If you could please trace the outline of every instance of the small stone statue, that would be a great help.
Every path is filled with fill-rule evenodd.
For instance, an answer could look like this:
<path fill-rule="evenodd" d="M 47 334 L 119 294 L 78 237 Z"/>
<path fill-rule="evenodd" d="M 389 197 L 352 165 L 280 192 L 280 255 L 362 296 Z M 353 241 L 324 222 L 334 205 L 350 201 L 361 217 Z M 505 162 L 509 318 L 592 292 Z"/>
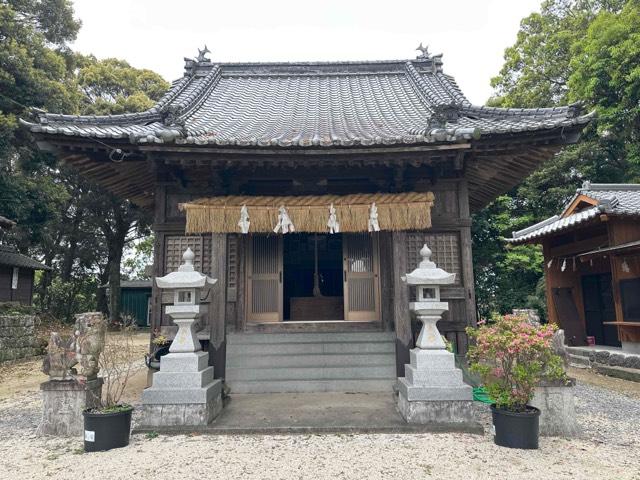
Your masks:
<path fill-rule="evenodd" d="M 79 375 L 87 379 L 91 379 L 96 378 L 99 368 L 99 357 L 105 345 L 106 323 L 104 316 L 101 312 L 89 312 L 76 315 L 75 330 L 74 334 L 75 338 L 75 347 L 76 357 L 81 369 Z"/>
<path fill-rule="evenodd" d="M 72 378 L 72 373 L 71 369 L 77 362 L 75 351 L 75 346 L 74 337 L 63 339 L 58 332 L 51 332 L 49 342 L 47 348 L 47 354 L 43 361 L 42 372 L 50 376 L 50 380 L 64 381 Z"/>
<path fill-rule="evenodd" d="M 89 312 L 76 315 L 76 321 L 74 327 L 74 335 L 66 339 L 56 332 L 52 332 L 47 348 L 47 354 L 43 361 L 42 371 L 49 376 L 51 380 L 68 380 L 79 377 L 89 380 L 96 378 L 99 371 L 99 356 L 104 348 L 106 329 L 106 320 L 101 312 Z M 71 369 L 79 363 L 81 369 L 79 373 Z"/>

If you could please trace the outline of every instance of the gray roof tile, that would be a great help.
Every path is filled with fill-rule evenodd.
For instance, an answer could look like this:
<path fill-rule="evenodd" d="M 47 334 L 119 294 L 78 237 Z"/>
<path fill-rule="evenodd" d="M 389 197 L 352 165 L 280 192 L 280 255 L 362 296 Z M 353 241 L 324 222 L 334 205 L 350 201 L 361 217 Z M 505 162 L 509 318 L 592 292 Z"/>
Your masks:
<path fill-rule="evenodd" d="M 4 245 L 0 245 L 0 265 L 38 270 L 50 270 L 51 268 L 31 258 L 19 253 L 12 247 Z"/>
<path fill-rule="evenodd" d="M 514 244 L 521 243 L 541 238 L 551 234 L 559 232 L 589 221 L 601 213 L 606 213 L 610 215 L 631 216 L 640 216 L 640 184 L 592 184 L 586 181 L 581 188 L 577 189 L 576 193 L 567 204 L 562 214 L 551 217 L 539 223 L 518 231 L 513 232 L 512 238 L 506 240 Z M 598 202 L 598 205 L 584 209 L 565 217 L 567 209 L 579 195 L 584 195 Z"/>
<path fill-rule="evenodd" d="M 443 73 L 440 57 L 408 61 L 316 63 L 222 64 L 188 61 L 186 75 L 173 83 L 171 88 L 154 107 L 145 112 L 101 117 L 49 114 L 39 114 L 37 123 L 24 122 L 34 132 L 98 138 L 128 138 L 133 143 L 166 143 L 207 145 L 331 147 L 335 146 L 407 144 L 437 142 L 458 142 L 488 134 L 530 131 L 582 125 L 589 121 L 590 115 L 582 115 L 573 107 L 546 109 L 506 109 L 473 106 L 464 96 L 452 77 Z"/>

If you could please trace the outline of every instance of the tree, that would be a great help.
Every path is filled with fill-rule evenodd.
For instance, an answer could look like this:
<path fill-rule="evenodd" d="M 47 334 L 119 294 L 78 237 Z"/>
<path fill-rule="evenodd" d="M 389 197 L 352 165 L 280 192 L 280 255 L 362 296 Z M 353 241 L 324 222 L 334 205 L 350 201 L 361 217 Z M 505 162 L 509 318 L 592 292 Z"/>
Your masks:
<path fill-rule="evenodd" d="M 96 301 L 116 319 L 119 315 L 119 288 L 115 287 L 110 310 L 106 306 L 102 285 L 108 282 L 118 285 L 123 247 L 130 241 L 148 232 L 148 218 L 133 205 L 115 197 L 68 168 L 58 165 L 55 158 L 38 150 L 27 131 L 18 127 L 18 118 L 27 118 L 32 107 L 49 111 L 84 114 L 111 114 L 144 110 L 154 104 L 168 87 L 168 83 L 152 71 L 135 69 L 126 62 L 114 59 L 101 60 L 73 53 L 68 46 L 80 29 L 80 22 L 74 18 L 71 3 L 66 0 L 11 0 L 0 4 L 0 105 L 0 213 L 17 221 L 18 225 L 7 238 L 25 253 L 37 256 L 55 270 L 41 276 L 37 291 L 37 300 L 41 307 L 51 309 L 69 319 L 76 308 L 95 308 Z"/>
<path fill-rule="evenodd" d="M 511 248 L 501 241 L 486 242 L 488 236 L 510 236 L 511 231 L 530 225 L 557 213 L 584 180 L 607 183 L 638 180 L 638 128 L 640 116 L 638 110 L 640 52 L 638 10 L 638 0 L 547 0 L 542 4 L 540 13 L 534 13 L 522 20 L 516 43 L 505 51 L 505 62 L 499 74 L 491 81 L 497 95 L 489 101 L 494 106 L 517 107 L 556 106 L 578 101 L 590 110 L 595 110 L 600 114 L 585 130 L 578 145 L 566 147 L 510 192 L 474 216 L 474 259 L 480 311 L 484 314 L 492 310 L 504 313 L 515 307 L 539 304 L 542 291 L 538 288 L 543 272 L 538 246 L 525 246 Z M 487 290 L 489 280 L 493 290 Z"/>

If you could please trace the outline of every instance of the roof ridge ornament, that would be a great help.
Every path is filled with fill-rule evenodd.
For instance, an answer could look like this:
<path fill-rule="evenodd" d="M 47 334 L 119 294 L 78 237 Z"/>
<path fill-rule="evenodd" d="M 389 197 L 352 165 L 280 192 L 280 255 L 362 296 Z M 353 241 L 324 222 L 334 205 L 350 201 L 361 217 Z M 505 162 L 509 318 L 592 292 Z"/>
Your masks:
<path fill-rule="evenodd" d="M 430 59 L 431 57 L 428 50 L 430 46 L 423 46 L 422 42 L 420 42 L 420 44 L 416 49 L 416 50 L 422 52 L 418 55 L 417 55 L 416 59 Z"/>
<path fill-rule="evenodd" d="M 208 48 L 206 44 L 205 44 L 203 49 L 202 50 L 198 48 L 198 55 L 196 61 L 199 63 L 210 63 L 211 61 L 210 59 L 206 57 L 207 54 L 212 52 L 208 49 Z"/>

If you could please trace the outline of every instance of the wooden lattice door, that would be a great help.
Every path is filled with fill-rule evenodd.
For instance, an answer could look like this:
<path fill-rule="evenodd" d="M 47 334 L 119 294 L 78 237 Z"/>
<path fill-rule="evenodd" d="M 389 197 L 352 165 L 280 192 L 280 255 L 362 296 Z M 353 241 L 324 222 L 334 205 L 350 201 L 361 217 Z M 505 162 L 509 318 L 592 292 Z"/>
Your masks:
<path fill-rule="evenodd" d="M 344 300 L 345 320 L 352 321 L 378 321 L 380 317 L 379 276 L 377 236 L 366 233 L 361 234 L 343 234 L 343 258 Z"/>
<path fill-rule="evenodd" d="M 277 322 L 282 320 L 283 295 L 282 272 L 283 268 L 282 255 L 282 235 L 252 235 L 248 242 L 247 263 L 247 319 L 251 322 Z"/>

